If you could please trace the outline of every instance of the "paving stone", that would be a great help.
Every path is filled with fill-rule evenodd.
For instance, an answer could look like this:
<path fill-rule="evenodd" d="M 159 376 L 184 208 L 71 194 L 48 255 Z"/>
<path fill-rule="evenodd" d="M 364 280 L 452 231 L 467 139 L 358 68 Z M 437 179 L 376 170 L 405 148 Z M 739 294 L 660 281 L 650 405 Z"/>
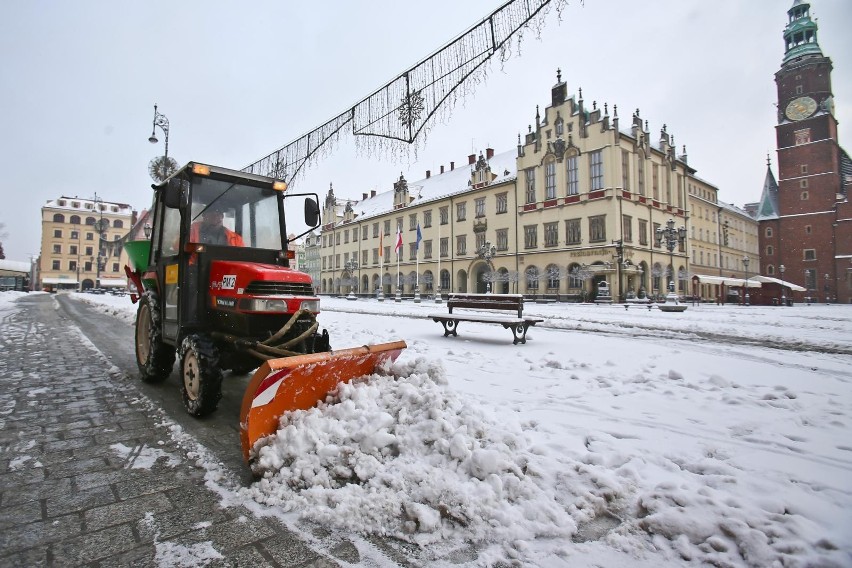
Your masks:
<path fill-rule="evenodd" d="M 116 502 L 111 504 L 90 509 L 83 514 L 87 530 L 96 530 L 106 527 L 134 521 L 143 517 L 148 513 L 156 513 L 173 509 L 172 505 L 164 494 L 153 494 L 125 501 Z"/>
<path fill-rule="evenodd" d="M 303 565 L 325 559 L 313 550 L 306 546 L 290 531 L 282 530 L 272 537 L 262 541 L 260 545 L 280 566 L 289 568 Z M 336 566 L 332 562 L 329 566 Z"/>
<path fill-rule="evenodd" d="M 75 512 L 80 512 L 93 507 L 103 506 L 116 501 L 115 495 L 109 486 L 104 486 L 82 491 L 76 491 L 66 494 L 58 494 L 49 496 L 46 501 L 47 520 L 60 516 Z"/>
<path fill-rule="evenodd" d="M 68 566 L 93 563 L 101 559 L 123 553 L 137 546 L 133 532 L 127 524 L 111 527 L 97 531 L 89 531 L 74 538 L 55 543 L 51 546 L 51 550 L 55 565 L 60 566 Z"/>

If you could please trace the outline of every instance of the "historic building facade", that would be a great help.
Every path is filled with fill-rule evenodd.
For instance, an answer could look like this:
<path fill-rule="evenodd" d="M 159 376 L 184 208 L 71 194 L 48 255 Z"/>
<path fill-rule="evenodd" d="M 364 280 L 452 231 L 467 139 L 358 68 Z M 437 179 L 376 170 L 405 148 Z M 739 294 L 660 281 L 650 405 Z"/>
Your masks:
<path fill-rule="evenodd" d="M 136 213 L 129 205 L 104 201 L 99 198 L 89 199 L 61 197 L 48 201 L 41 209 L 41 249 L 39 263 L 39 289 L 58 290 L 81 290 L 100 287 L 125 287 L 127 283 L 123 267 L 128 261 L 121 244 L 135 222 Z"/>
<path fill-rule="evenodd" d="M 490 148 L 478 156 L 470 155 L 465 166 L 457 168 L 455 162 L 413 183 L 401 174 L 392 191 L 364 194 L 361 201 L 339 201 L 330 187 L 323 209 L 320 287 L 321 293 L 396 293 L 398 283 L 403 294 L 446 292 L 503 292 L 581 300 L 608 293 L 614 301 L 665 295 L 668 281 L 674 278 L 679 293 L 713 299 L 720 293 L 715 285 L 692 285 L 693 273 L 744 275 L 743 258 L 753 257 L 752 271 L 757 267 L 757 223 L 743 211 L 717 201 L 717 187 L 699 178 L 688 164 L 685 150 L 678 156 L 673 138 L 663 125 L 658 137 L 653 137 L 637 108 L 626 127 L 621 126 L 616 107 L 586 105 L 581 95 L 570 98 L 559 73 L 543 115 L 537 108 L 535 122 L 514 150 L 496 154 Z M 657 238 L 658 228 L 685 236 L 671 241 L 671 249 Z"/>
<path fill-rule="evenodd" d="M 822 53 L 817 38 L 818 25 L 810 16 L 810 3 L 796 0 L 788 11 L 788 21 L 784 30 L 785 52 L 780 69 L 775 74 L 778 113 L 776 129 L 778 168 L 777 184 L 769 169 L 757 213 L 762 274 L 776 276 L 805 288 L 795 298 L 852 303 L 852 206 L 849 202 L 849 190 L 852 185 L 852 160 L 839 144 L 834 99 L 831 86 L 832 61 Z"/>

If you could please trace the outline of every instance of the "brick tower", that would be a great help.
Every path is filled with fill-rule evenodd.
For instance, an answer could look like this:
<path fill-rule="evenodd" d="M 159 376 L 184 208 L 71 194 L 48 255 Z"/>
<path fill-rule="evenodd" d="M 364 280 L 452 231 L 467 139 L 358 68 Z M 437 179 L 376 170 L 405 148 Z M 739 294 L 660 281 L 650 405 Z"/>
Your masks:
<path fill-rule="evenodd" d="M 761 274 L 782 278 L 806 288 L 807 292 L 796 294 L 798 300 L 808 297 L 821 302 L 850 302 L 852 287 L 852 205 L 848 200 L 852 176 L 852 161 L 840 145 L 831 83 L 832 61 L 823 55 L 817 40 L 817 23 L 811 19 L 809 2 L 802 0 L 794 0 L 784 32 L 785 54 L 780 68 L 775 74 L 778 107 L 776 131 L 778 162 L 778 179 L 776 187 L 769 168 L 758 212 L 760 226 Z"/>

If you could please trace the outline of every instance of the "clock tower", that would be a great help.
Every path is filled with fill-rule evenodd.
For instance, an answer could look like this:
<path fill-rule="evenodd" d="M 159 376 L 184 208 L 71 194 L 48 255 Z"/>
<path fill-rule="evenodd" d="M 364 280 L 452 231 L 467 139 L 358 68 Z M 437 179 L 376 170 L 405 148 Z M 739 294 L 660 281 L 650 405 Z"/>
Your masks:
<path fill-rule="evenodd" d="M 839 144 L 831 83 L 832 61 L 822 53 L 817 38 L 818 25 L 810 15 L 810 3 L 805 0 L 794 0 L 783 35 L 785 51 L 780 69 L 775 73 L 778 107 L 776 130 L 778 173 L 777 190 L 764 192 L 758 213 L 760 224 L 761 272 L 804 287 L 807 291 L 796 295 L 797 299 L 849 303 L 852 289 L 852 210 L 848 201 L 849 176 L 852 172 L 852 161 Z"/>

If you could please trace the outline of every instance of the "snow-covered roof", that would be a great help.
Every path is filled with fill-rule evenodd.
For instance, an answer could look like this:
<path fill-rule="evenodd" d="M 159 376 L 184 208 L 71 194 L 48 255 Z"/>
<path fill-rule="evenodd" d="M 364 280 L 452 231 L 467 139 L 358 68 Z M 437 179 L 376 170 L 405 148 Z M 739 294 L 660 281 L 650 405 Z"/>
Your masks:
<path fill-rule="evenodd" d="M 57 199 L 48 200 L 44 207 L 52 209 L 57 209 L 87 213 L 98 213 L 96 202 L 92 199 L 63 196 Z M 104 201 L 97 201 L 104 206 L 103 214 L 120 215 L 132 215 L 132 207 L 127 204 Z M 111 207 L 116 207 L 119 211 L 113 211 Z"/>
<path fill-rule="evenodd" d="M 13 261 L 12 260 L 0 259 L 0 271 L 7 271 L 14 272 L 29 273 L 31 269 L 31 266 L 29 262 Z"/>
<path fill-rule="evenodd" d="M 409 194 L 413 199 L 407 207 L 412 207 L 472 190 L 469 184 L 473 165 L 466 165 L 440 174 L 434 174 L 427 178 L 412 182 L 408 181 Z M 394 190 L 392 189 L 360 201 L 352 201 L 352 207 L 358 220 L 377 216 L 388 213 L 394 210 Z M 487 161 L 490 166 L 492 174 L 498 176 L 489 183 L 493 185 L 512 180 L 517 177 L 516 165 L 517 151 L 513 149 L 494 155 Z"/>

